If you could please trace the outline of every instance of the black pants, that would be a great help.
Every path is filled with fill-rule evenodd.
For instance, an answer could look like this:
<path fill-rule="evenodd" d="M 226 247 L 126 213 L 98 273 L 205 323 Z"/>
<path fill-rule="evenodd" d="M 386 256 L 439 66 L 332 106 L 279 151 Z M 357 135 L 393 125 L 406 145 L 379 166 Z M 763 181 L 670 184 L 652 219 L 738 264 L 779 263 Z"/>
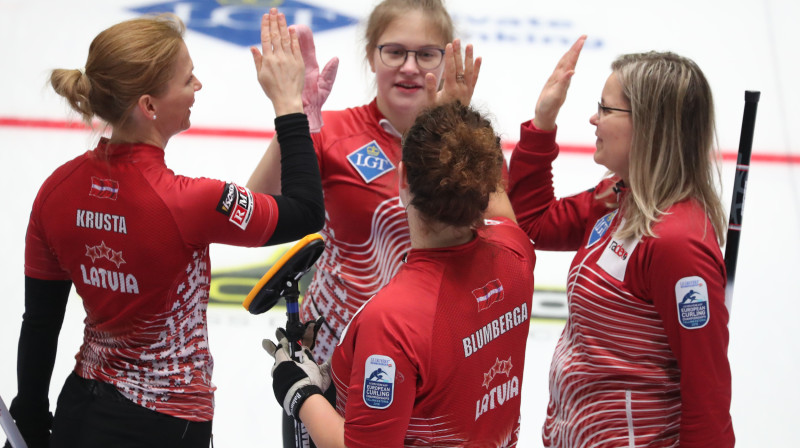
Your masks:
<path fill-rule="evenodd" d="M 67 379 L 58 399 L 53 425 L 51 448 L 109 448 L 143 447 L 152 448 L 208 448 L 211 441 L 212 422 L 194 422 L 159 413 L 136 404 L 126 398 L 112 385 L 98 381 L 84 379 L 73 372 Z"/>
<path fill-rule="evenodd" d="M 283 418 L 282 423 L 283 447 L 286 448 L 316 448 L 316 446 L 311 439 L 305 427 L 300 422 L 296 422 L 294 418 L 288 416 L 285 411 L 281 413 Z M 331 385 L 324 393 L 325 398 L 335 407 L 336 397 L 336 390 L 332 383 Z M 299 444 L 296 438 L 296 425 L 300 425 L 301 433 Z"/>

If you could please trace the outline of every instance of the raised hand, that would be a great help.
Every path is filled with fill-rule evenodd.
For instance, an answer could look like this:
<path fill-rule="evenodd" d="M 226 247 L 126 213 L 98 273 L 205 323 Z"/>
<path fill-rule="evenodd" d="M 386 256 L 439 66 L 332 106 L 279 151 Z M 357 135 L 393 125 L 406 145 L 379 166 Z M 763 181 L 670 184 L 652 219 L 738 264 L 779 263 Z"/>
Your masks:
<path fill-rule="evenodd" d="M 575 72 L 575 68 L 582 48 L 586 39 L 586 35 L 582 35 L 561 58 L 542 90 L 536 104 L 534 120 L 534 125 L 541 130 L 549 131 L 555 129 L 557 116 L 566 98 L 571 79 Z"/>
<path fill-rule="evenodd" d="M 331 92 L 338 68 L 339 60 L 335 57 L 328 62 L 320 73 L 315 51 L 315 47 L 311 30 L 306 25 L 294 25 L 290 28 L 296 30 L 305 67 L 305 83 L 302 93 L 303 109 L 308 118 L 311 133 L 319 132 L 323 124 L 321 113 L 322 106 Z"/>
<path fill-rule="evenodd" d="M 471 44 L 466 45 L 465 56 L 466 61 L 462 61 L 461 48 L 461 43 L 459 39 L 455 39 L 452 44 L 446 44 L 444 59 L 445 66 L 443 77 L 443 87 L 440 91 L 436 82 L 436 77 L 431 73 L 427 74 L 425 80 L 425 88 L 430 105 L 446 103 L 457 100 L 466 105 L 470 104 L 478 78 L 482 61 L 481 57 L 473 58 L 473 48 Z"/>
<path fill-rule="evenodd" d="M 284 14 L 278 12 L 276 8 L 272 8 L 269 13 L 262 16 L 261 29 L 261 52 L 255 47 L 250 47 L 260 85 L 272 102 L 277 116 L 303 111 L 302 93 L 304 84 L 304 64 L 296 31 L 288 28 Z"/>

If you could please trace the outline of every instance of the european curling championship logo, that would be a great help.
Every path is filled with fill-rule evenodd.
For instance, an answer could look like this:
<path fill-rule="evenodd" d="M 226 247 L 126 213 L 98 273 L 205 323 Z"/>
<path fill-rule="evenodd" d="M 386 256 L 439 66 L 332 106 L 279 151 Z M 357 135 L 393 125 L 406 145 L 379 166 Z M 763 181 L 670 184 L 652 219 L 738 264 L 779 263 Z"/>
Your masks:
<path fill-rule="evenodd" d="M 393 401 L 393 397 L 396 365 L 390 357 L 382 355 L 372 355 L 366 360 L 365 367 L 363 394 L 364 403 L 369 407 L 375 409 L 385 409 L 389 407 Z"/>
<path fill-rule="evenodd" d="M 681 325 L 687 329 L 695 329 L 704 327 L 710 319 L 710 310 L 708 300 L 708 295 L 706 282 L 700 277 L 696 276 L 682 278 L 676 283 L 675 288 L 678 315 L 678 319 Z"/>

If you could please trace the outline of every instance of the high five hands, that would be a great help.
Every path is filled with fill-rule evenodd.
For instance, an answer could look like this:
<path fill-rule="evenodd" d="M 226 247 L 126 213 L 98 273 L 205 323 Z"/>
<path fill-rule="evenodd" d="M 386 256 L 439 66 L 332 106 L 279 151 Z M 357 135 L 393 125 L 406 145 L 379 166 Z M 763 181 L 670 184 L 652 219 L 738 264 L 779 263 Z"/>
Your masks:
<path fill-rule="evenodd" d="M 435 75 L 431 73 L 426 74 L 425 81 L 425 89 L 430 105 L 439 104 L 457 100 L 463 104 L 469 105 L 477 82 L 482 62 L 482 57 L 473 58 L 473 48 L 471 44 L 466 45 L 465 56 L 466 61 L 462 61 L 461 44 L 460 39 L 456 39 L 451 43 L 446 44 L 444 59 L 445 66 L 443 77 L 443 88 L 439 91 Z"/>
<path fill-rule="evenodd" d="M 556 67 L 543 88 L 537 101 L 533 122 L 536 127 L 541 130 L 548 131 L 555 129 L 557 116 L 566 98 L 571 79 L 575 72 L 575 68 L 581 51 L 586 39 L 586 35 L 582 35 L 577 40 L 558 62 Z"/>
<path fill-rule="evenodd" d="M 302 93 L 303 107 L 308 118 L 311 133 L 319 132 L 323 124 L 321 113 L 321 108 L 331 91 L 338 70 L 339 60 L 336 56 L 330 60 L 320 72 L 316 56 L 315 46 L 311 29 L 305 25 L 294 25 L 289 29 L 296 29 L 305 66 L 305 85 Z"/>
<path fill-rule="evenodd" d="M 296 30 L 287 27 L 285 15 L 272 8 L 269 13 L 262 16 L 261 27 L 261 52 L 255 47 L 250 47 L 260 85 L 272 102 L 277 116 L 293 113 L 303 112 L 302 94 L 304 85 L 305 70 L 304 63 Z"/>

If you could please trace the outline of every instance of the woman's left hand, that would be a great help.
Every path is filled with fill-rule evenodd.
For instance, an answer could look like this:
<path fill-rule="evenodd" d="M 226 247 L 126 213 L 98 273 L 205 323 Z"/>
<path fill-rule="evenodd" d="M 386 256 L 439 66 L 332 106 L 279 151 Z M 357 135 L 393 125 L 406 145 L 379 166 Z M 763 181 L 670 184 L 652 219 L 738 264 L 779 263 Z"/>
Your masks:
<path fill-rule="evenodd" d="M 261 25 L 261 38 L 262 50 L 260 51 L 255 47 L 250 47 L 260 85 L 272 102 L 277 116 L 304 111 L 301 94 L 304 86 L 305 68 L 296 30 L 288 28 L 284 14 L 278 12 L 276 8 L 272 8 L 268 14 L 263 15 Z"/>
<path fill-rule="evenodd" d="M 428 73 L 425 78 L 425 88 L 430 105 L 436 105 L 458 100 L 465 105 L 469 105 L 477 82 L 482 61 L 481 57 L 473 58 L 473 47 L 470 43 L 466 46 L 465 57 L 466 61 L 462 63 L 461 44 L 460 39 L 455 39 L 451 44 L 446 45 L 444 59 L 443 88 L 439 91 L 435 74 Z"/>
<path fill-rule="evenodd" d="M 289 29 L 294 29 L 297 33 L 301 51 L 305 65 L 305 83 L 302 94 L 304 112 L 307 116 L 311 133 L 319 133 L 323 124 L 321 108 L 332 89 L 338 69 L 339 60 L 336 56 L 330 60 L 320 72 L 316 57 L 315 46 L 311 29 L 306 25 L 294 25 Z"/>

